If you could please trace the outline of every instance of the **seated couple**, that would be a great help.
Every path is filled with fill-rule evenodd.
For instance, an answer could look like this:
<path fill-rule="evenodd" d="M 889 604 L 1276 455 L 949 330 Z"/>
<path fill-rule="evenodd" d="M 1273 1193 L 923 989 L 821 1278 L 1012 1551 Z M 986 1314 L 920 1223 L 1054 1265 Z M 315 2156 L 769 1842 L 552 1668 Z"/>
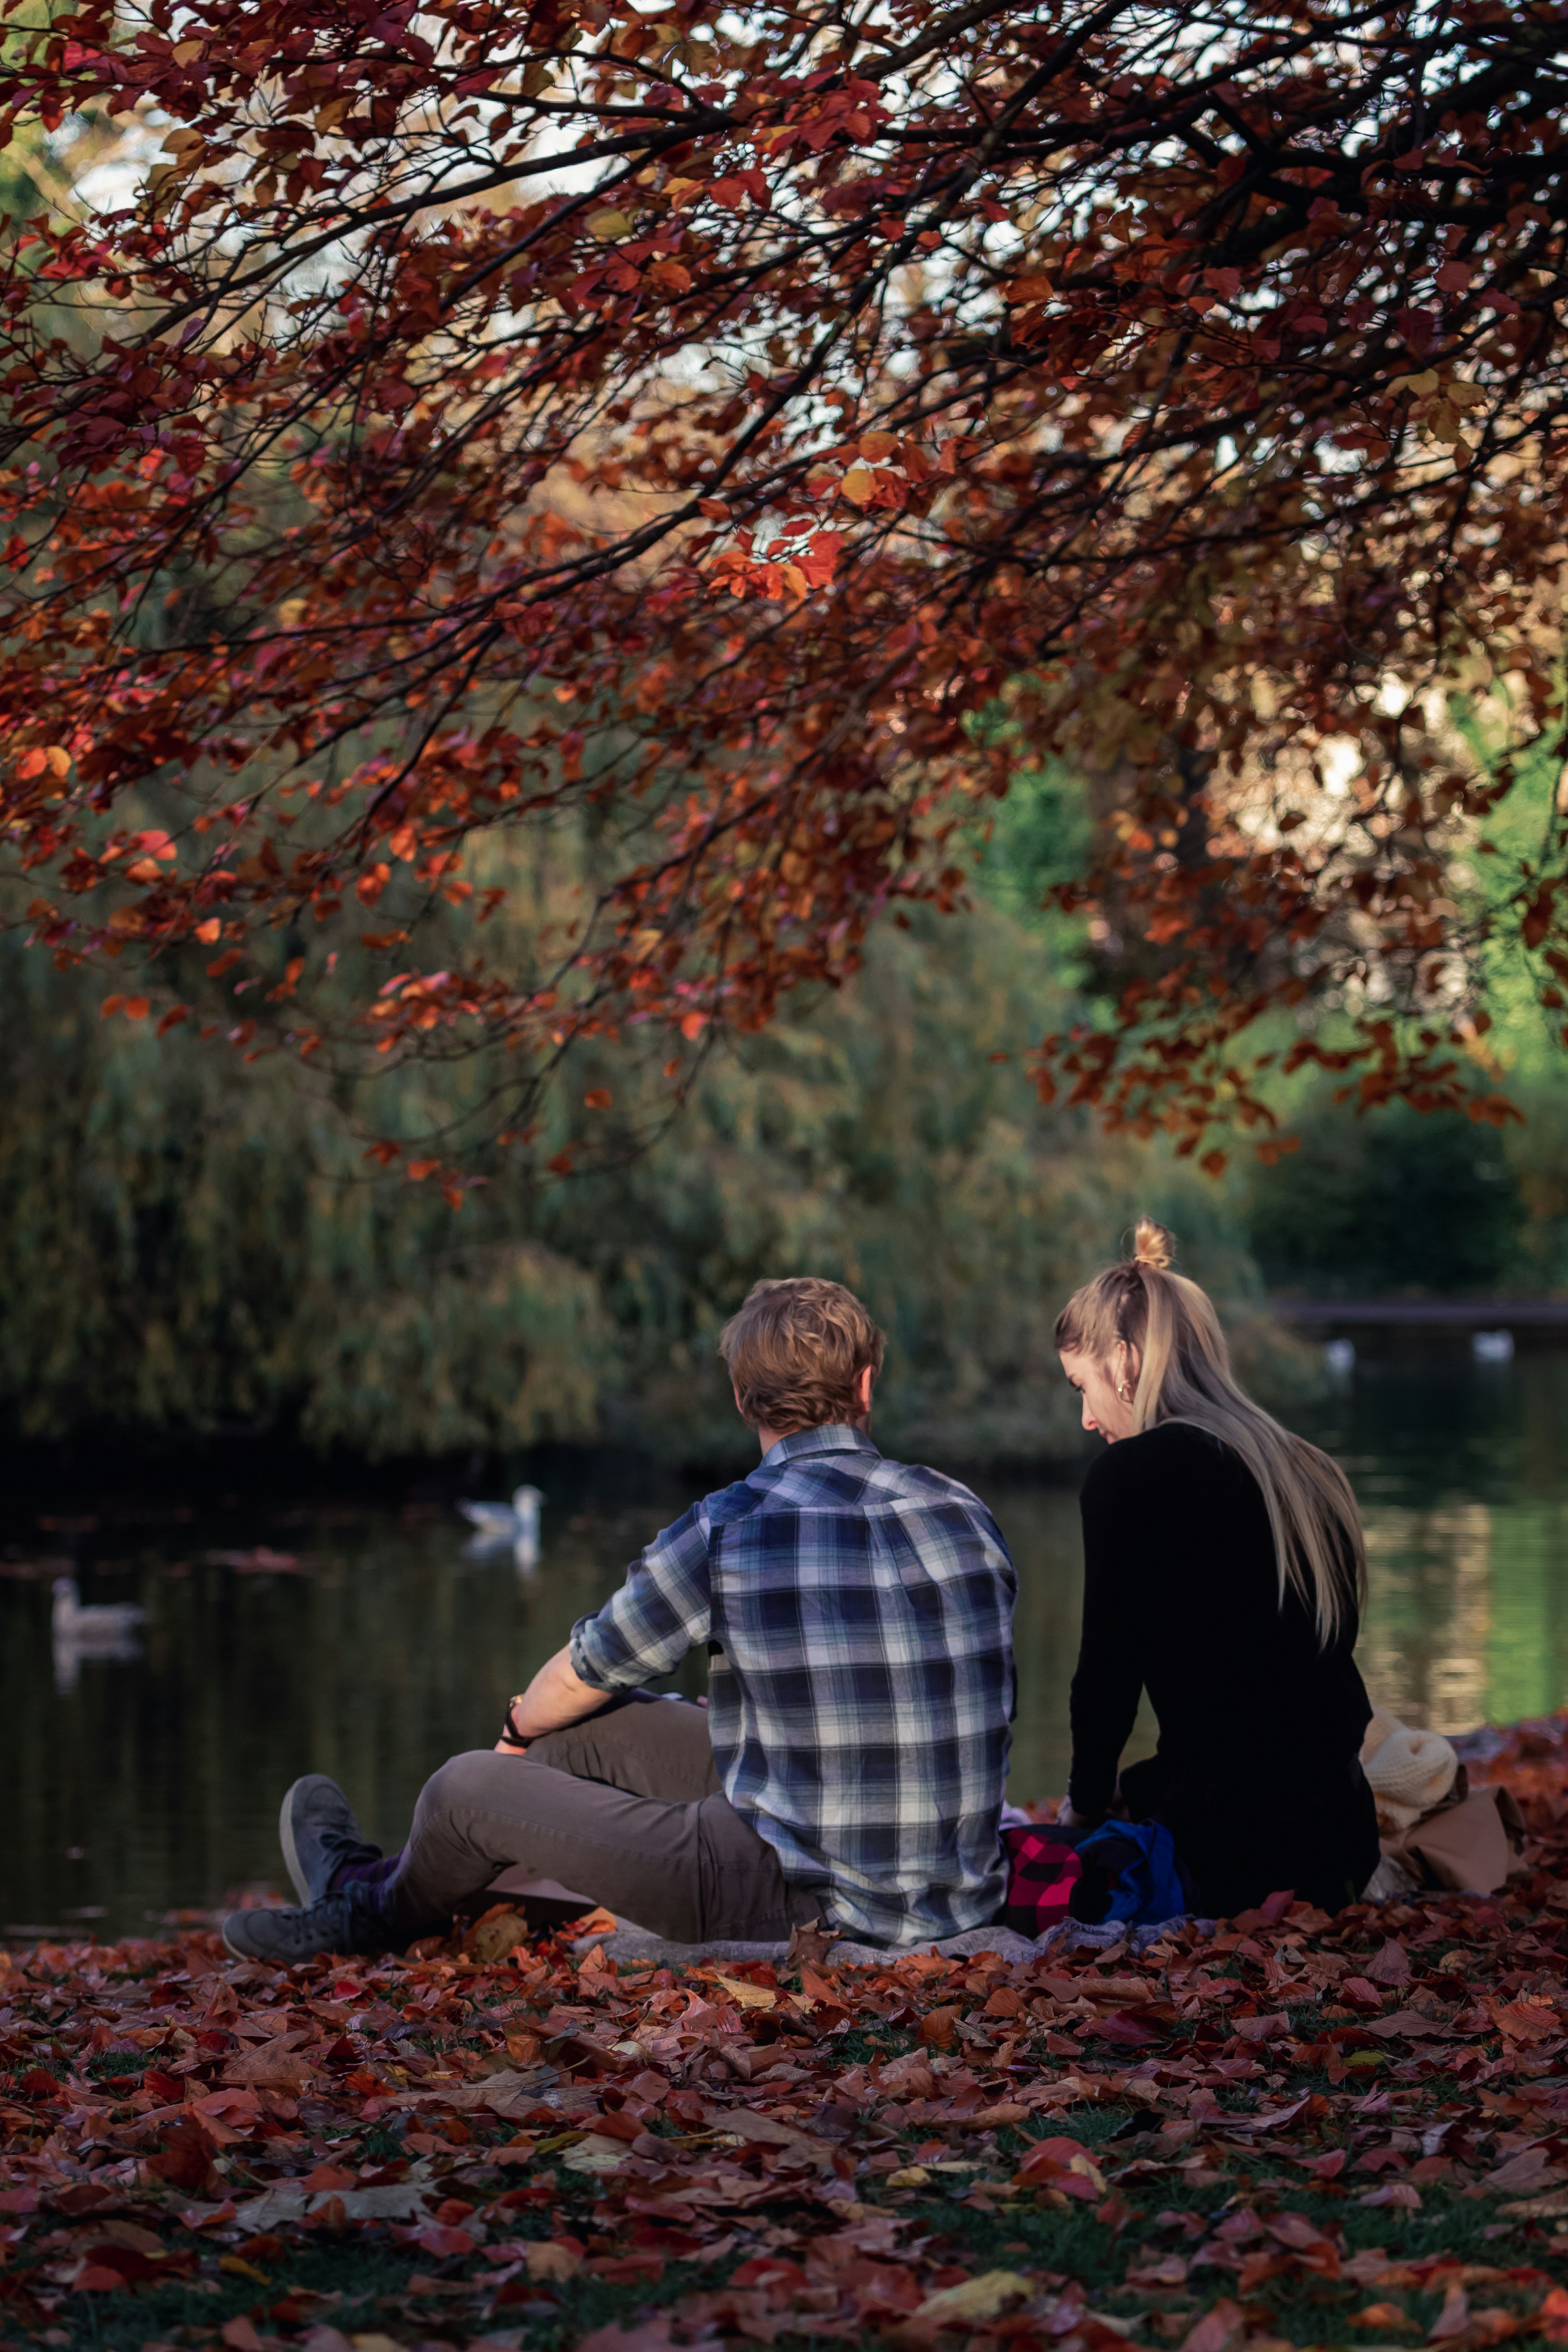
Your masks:
<path fill-rule="evenodd" d="M 824 1279 L 758 1283 L 720 1341 L 740 1410 L 763 1456 L 750 1476 L 702 1500 L 648 1546 L 616 1592 L 512 1700 L 500 1742 L 449 1759 L 423 1787 L 405 1847 L 384 1862 L 331 1780 L 309 1774 L 284 1799 L 281 1843 L 303 1908 L 239 1911 L 224 1929 L 235 1955 L 274 1962 L 398 1948 L 448 1924 L 504 1871 L 554 1880 L 666 1938 L 778 1940 L 818 1917 L 856 1939 L 895 1950 L 995 1923 L 1008 1892 L 999 1829 L 1015 1696 L 1012 1559 L 989 1510 L 958 1481 L 885 1459 L 866 1433 L 883 1337 L 850 1292 Z M 1198 1286 L 1169 1271 L 1169 1236 L 1142 1223 L 1135 1256 L 1092 1279 L 1068 1302 L 1054 1336 L 1089 1428 L 1109 1442 L 1084 1485 L 1085 1587 L 1082 1647 L 1073 1685 L 1069 1822 L 1095 1825 L 1115 1809 L 1167 1825 L 1205 1912 L 1228 1916 L 1284 1887 L 1331 1911 L 1355 1896 L 1380 1860 L 1373 1799 L 1357 1759 L 1371 1709 L 1352 1657 L 1364 1568 L 1359 1520 L 1348 1484 L 1332 1462 L 1264 1414 L 1237 1386 L 1214 1308 Z M 699 1644 L 710 1657 L 708 1709 L 643 1692 Z M 1142 1689 L 1160 1720 L 1159 1752 L 1117 1775 Z"/>

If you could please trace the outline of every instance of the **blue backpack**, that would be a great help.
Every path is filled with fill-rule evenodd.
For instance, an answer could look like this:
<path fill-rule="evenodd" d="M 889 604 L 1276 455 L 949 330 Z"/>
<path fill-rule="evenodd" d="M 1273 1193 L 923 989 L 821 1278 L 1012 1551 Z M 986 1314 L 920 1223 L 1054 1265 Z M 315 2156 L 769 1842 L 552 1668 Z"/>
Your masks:
<path fill-rule="evenodd" d="M 1087 1923 L 1116 1922 L 1130 1925 L 1154 1925 L 1192 1911 L 1192 1891 L 1179 1864 L 1171 1832 L 1161 1824 L 1107 1822 L 1077 1845 L 1082 1875 L 1070 1901 L 1072 1915 Z"/>

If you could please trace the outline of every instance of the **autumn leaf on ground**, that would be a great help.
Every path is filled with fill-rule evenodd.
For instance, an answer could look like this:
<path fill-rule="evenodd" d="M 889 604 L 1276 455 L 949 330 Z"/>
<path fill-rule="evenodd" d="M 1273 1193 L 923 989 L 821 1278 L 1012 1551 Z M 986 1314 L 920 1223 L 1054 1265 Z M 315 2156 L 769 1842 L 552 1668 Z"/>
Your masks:
<path fill-rule="evenodd" d="M 616 2352 L 816 2337 L 931 2352 L 944 2343 L 1191 2346 L 1203 2352 L 1286 2343 L 1283 2314 L 1315 2343 L 1431 2342 L 1445 2352 L 1481 2352 L 1514 2335 L 1568 2342 L 1568 2303 L 1552 2282 L 1568 2105 L 1552 2044 L 1508 2029 L 1558 2015 L 1568 1818 L 1568 1717 L 1499 1743 L 1498 1765 L 1525 1773 L 1532 1865 L 1485 1901 L 1436 1890 L 1329 1917 L 1289 1904 L 1214 1934 L 1185 1922 L 1148 1948 L 1057 1945 L 1025 1958 L 885 1954 L 865 1965 L 621 1962 L 597 1926 L 487 1944 L 466 1920 L 402 1957 L 315 1961 L 286 1972 L 237 1964 L 201 1928 L 162 1943 L 47 1944 L 0 1954 L 0 2281 L 10 2336 L 46 2352 L 89 2352 L 118 2338 L 155 2286 L 158 2342 L 216 2351 L 405 2352 L 458 2342 L 525 2352 L 534 2324 Z M 1157 2047 L 1092 2039 L 1066 2058 L 1057 2021 L 1089 2014 L 1162 2021 Z M 1378 1998 L 1467 2006 L 1436 2036 L 1333 1997 L 1357 1979 Z M 1373 1983 L 1391 1943 L 1410 1958 L 1410 1990 Z M 1291 1988 L 1311 1977 L 1321 2019 L 1303 2028 Z M 374 2265 L 374 2304 L 353 2300 L 361 2263 Z"/>

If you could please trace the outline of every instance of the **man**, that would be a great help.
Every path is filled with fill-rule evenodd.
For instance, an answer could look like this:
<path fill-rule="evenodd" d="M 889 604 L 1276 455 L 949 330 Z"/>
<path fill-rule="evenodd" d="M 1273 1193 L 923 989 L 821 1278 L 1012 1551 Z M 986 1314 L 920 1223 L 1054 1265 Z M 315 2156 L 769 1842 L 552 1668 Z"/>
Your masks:
<path fill-rule="evenodd" d="M 822 1916 L 857 1938 L 897 1948 L 991 1922 L 1005 1895 L 997 1834 L 1015 1694 L 1010 1628 L 1016 1578 L 992 1516 L 966 1487 L 931 1470 L 885 1461 L 865 1433 L 884 1339 L 858 1300 L 836 1282 L 804 1278 L 758 1283 L 720 1339 L 740 1412 L 757 1435 L 763 1459 L 749 1476 L 700 1502 L 647 1548 L 620 1590 L 512 1701 L 498 1748 L 454 1757 L 424 1786 L 407 1845 L 390 1865 L 364 1840 L 342 1792 L 321 1774 L 297 1781 L 284 1801 L 280 1837 L 303 1908 L 235 1913 L 223 1932 L 237 1956 L 289 1963 L 318 1952 L 384 1951 L 447 1927 L 454 1908 L 510 1867 L 556 1880 L 673 1940 L 784 1939 L 793 1927 Z M 700 1643 L 710 1652 L 710 1706 L 651 1702 L 641 1688 Z"/>

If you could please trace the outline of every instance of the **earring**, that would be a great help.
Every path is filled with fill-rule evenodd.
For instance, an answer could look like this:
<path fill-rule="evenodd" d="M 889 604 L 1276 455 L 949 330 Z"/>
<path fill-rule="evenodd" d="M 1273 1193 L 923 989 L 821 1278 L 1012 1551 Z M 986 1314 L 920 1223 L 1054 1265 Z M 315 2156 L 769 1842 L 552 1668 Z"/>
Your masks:
<path fill-rule="evenodd" d="M 1124 1382 L 1119 1385 L 1117 1391 L 1118 1397 L 1124 1402 L 1131 1402 L 1131 1395 L 1128 1388 Z"/>

